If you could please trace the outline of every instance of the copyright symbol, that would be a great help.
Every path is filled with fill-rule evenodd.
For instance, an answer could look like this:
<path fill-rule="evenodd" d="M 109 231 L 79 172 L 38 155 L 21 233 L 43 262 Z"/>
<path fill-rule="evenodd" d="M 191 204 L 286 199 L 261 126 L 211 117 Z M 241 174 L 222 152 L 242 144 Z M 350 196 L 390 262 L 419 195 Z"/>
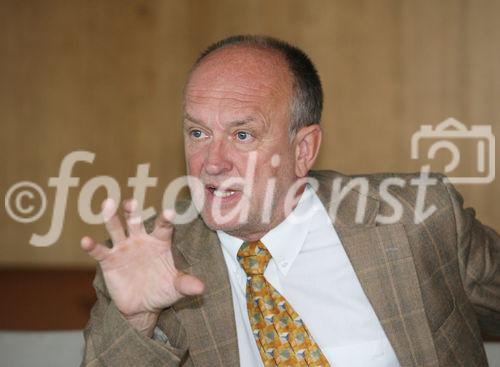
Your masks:
<path fill-rule="evenodd" d="M 5 197 L 5 208 L 10 217 L 15 220 L 22 223 L 29 223 L 35 221 L 41 217 L 46 209 L 47 200 L 44 192 L 40 186 L 30 181 L 23 181 L 17 183 L 10 187 Z M 35 200 L 38 196 L 39 202 Z"/>

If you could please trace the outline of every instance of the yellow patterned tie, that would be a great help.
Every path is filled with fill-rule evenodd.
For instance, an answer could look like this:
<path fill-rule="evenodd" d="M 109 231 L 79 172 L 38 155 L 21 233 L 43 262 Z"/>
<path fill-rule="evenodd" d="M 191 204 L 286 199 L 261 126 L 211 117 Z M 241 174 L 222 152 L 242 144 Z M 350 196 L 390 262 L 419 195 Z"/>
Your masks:
<path fill-rule="evenodd" d="M 266 367 L 275 366 L 330 366 L 320 349 L 313 339 L 300 317 L 280 293 L 264 278 L 263 274 L 271 258 L 269 251 L 260 241 L 243 243 L 237 254 L 238 260 L 247 275 L 247 286 L 246 290 L 248 313 L 254 335 L 261 357 Z"/>

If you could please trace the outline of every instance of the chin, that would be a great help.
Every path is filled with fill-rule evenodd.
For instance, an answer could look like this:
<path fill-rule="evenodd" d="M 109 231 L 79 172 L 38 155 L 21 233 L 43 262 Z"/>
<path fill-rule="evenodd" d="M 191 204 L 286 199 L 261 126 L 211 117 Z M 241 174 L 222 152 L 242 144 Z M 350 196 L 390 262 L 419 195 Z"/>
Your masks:
<path fill-rule="evenodd" d="M 226 232 L 229 232 L 236 231 L 242 227 L 244 227 L 245 223 L 238 223 L 237 219 L 226 222 L 221 223 L 216 221 L 212 216 L 201 213 L 203 214 L 201 216 L 207 227 L 214 231 L 219 230 Z"/>
<path fill-rule="evenodd" d="M 246 241 L 252 241 L 261 238 L 268 230 L 268 225 L 263 225 L 260 223 L 251 220 L 251 219 L 244 222 L 239 222 L 237 218 L 233 220 L 223 223 L 219 223 L 209 216 L 202 214 L 201 216 L 205 224 L 212 230 L 217 231 L 217 230 L 222 231 L 232 236 L 242 239 Z"/>

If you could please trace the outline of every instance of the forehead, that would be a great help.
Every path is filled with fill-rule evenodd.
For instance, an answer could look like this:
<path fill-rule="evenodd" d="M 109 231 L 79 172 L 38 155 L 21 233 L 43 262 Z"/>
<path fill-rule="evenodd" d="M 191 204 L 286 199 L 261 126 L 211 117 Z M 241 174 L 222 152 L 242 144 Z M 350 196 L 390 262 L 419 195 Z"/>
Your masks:
<path fill-rule="evenodd" d="M 231 46 L 218 50 L 208 56 L 192 71 L 185 89 L 184 104 L 186 109 L 195 108 L 199 105 L 239 110 L 243 108 L 262 107 L 266 105 L 288 104 L 292 89 L 292 79 L 285 60 L 277 52 L 265 49 L 245 46 Z"/>

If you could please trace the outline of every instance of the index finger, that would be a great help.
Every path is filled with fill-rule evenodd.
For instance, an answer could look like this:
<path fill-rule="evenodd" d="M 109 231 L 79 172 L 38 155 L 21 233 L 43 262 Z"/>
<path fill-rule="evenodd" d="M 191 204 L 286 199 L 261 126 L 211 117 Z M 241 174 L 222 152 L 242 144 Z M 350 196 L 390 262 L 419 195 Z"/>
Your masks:
<path fill-rule="evenodd" d="M 118 216 L 117 211 L 117 206 L 113 199 L 109 198 L 103 202 L 102 207 L 102 211 L 106 228 L 110 236 L 113 243 L 117 243 L 125 240 L 126 236 L 121 222 Z"/>
<path fill-rule="evenodd" d="M 150 234 L 154 237 L 160 240 L 165 241 L 170 240 L 173 232 L 173 226 L 172 222 L 175 216 L 175 212 L 169 209 L 165 209 L 162 213 L 158 215 L 155 221 L 155 225 L 152 233 Z"/>

